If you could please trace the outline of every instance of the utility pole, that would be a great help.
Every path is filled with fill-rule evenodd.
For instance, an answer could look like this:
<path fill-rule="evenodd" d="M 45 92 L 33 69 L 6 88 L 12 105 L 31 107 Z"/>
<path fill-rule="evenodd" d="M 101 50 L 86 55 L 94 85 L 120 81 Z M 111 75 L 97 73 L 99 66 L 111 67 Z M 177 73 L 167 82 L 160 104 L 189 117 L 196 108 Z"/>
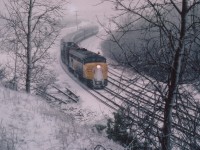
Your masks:
<path fill-rule="evenodd" d="M 74 11 L 76 12 L 76 21 L 77 31 L 78 29 L 78 11 Z"/>

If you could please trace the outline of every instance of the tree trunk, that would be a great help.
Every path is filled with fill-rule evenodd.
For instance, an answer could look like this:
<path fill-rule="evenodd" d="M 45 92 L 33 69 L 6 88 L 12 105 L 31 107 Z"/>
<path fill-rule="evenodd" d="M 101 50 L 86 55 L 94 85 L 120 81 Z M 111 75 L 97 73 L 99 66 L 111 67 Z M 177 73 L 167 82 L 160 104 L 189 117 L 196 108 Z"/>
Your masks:
<path fill-rule="evenodd" d="M 31 79 L 31 71 L 32 67 L 31 54 L 31 48 L 32 50 L 31 41 L 31 24 L 32 10 L 33 6 L 31 5 L 33 5 L 32 0 L 29 1 L 29 5 L 28 20 L 28 25 L 27 40 L 27 61 L 26 76 L 26 92 L 29 93 L 30 93 Z"/>
<path fill-rule="evenodd" d="M 171 150 L 172 148 L 171 138 L 172 120 L 172 112 L 176 96 L 178 88 L 181 72 L 181 70 L 184 54 L 185 49 L 184 44 L 184 39 L 186 31 L 186 25 L 187 19 L 186 21 L 187 11 L 187 0 L 182 0 L 182 4 L 181 21 L 181 29 L 180 34 L 179 45 L 175 54 L 174 61 L 172 67 L 172 69 L 169 84 L 169 90 L 167 98 L 165 102 L 164 115 L 163 131 L 162 144 L 162 150 Z"/>

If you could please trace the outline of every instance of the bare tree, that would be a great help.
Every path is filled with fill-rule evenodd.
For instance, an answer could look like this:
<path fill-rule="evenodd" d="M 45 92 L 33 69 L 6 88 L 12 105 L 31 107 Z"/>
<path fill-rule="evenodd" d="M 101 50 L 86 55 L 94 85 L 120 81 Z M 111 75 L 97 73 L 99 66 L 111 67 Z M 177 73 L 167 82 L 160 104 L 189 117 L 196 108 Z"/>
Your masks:
<path fill-rule="evenodd" d="M 38 66 L 44 66 L 48 63 L 51 58 L 48 51 L 54 43 L 60 31 L 59 20 L 62 16 L 65 4 L 67 3 L 66 0 L 52 1 L 54 0 L 27 0 L 29 1 L 21 0 L 8 0 L 5 4 L 6 12 L 1 14 L 1 19 L 4 19 L 6 23 L 4 25 L 4 39 L 9 42 L 14 39 L 18 46 L 17 55 L 22 63 L 21 65 L 25 67 L 25 72 L 23 74 L 25 81 L 26 92 L 30 93 L 31 88 L 31 84 L 34 79 L 33 78 L 37 75 L 32 73 L 37 72 Z"/>
<path fill-rule="evenodd" d="M 141 1 L 129 0 L 102 0 L 105 1 L 109 1 L 114 3 L 116 10 L 120 12 L 119 15 L 112 19 L 116 26 L 117 30 L 114 33 L 111 29 L 105 28 L 106 32 L 110 35 L 112 41 L 115 42 L 121 51 L 118 56 L 114 55 L 121 63 L 131 67 L 144 77 L 149 80 L 160 94 L 163 99 L 155 102 L 164 103 L 163 115 L 164 117 L 162 131 L 159 137 L 162 149 L 164 150 L 168 150 L 172 149 L 172 129 L 173 119 L 176 120 L 173 116 L 173 112 L 177 109 L 181 109 L 179 105 L 180 103 L 185 105 L 186 101 L 189 99 L 196 104 L 194 107 L 199 115 L 199 107 L 198 100 L 194 99 L 192 93 L 187 88 L 183 88 L 182 84 L 187 83 L 193 83 L 199 81 L 199 51 L 197 48 L 200 43 L 200 20 L 197 14 L 200 1 L 196 0 L 145 0 Z M 148 71 L 141 70 L 140 67 L 144 68 L 145 64 L 147 69 L 153 69 L 150 74 L 158 69 L 159 75 L 154 77 L 154 80 L 146 76 Z M 124 23 L 120 23 L 117 19 L 122 16 L 129 14 L 129 22 Z M 130 33 L 132 34 L 136 33 L 133 37 L 136 39 L 131 39 L 130 45 L 127 44 L 125 35 Z M 158 77 L 163 75 L 165 84 L 160 84 Z M 189 94 L 186 97 L 185 93 Z M 164 70 L 165 73 L 160 72 Z M 199 121 L 195 121 L 196 124 Z"/>

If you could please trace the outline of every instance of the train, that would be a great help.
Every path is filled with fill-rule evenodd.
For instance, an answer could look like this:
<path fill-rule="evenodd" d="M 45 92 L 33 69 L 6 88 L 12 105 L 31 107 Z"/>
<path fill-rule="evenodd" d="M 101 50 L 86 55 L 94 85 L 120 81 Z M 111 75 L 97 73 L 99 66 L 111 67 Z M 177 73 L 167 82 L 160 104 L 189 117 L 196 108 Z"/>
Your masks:
<path fill-rule="evenodd" d="M 69 71 L 81 81 L 86 84 L 89 88 L 96 89 L 103 89 L 108 83 L 108 68 L 106 60 L 106 58 L 97 53 L 95 53 L 84 48 L 79 47 L 76 43 L 72 42 L 61 42 L 61 59 L 64 65 L 65 64 L 66 65 Z"/>

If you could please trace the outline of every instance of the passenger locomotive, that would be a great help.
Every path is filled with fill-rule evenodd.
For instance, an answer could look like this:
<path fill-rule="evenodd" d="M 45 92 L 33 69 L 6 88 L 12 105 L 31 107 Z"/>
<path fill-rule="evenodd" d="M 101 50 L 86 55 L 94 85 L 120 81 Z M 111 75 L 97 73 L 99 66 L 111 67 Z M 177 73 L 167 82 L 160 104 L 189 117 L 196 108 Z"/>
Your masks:
<path fill-rule="evenodd" d="M 84 48 L 80 48 L 78 45 L 73 42 L 61 42 L 61 57 L 62 61 L 68 68 L 70 72 L 71 72 L 89 87 L 92 88 L 102 88 L 106 87 L 108 82 L 107 78 L 108 66 L 107 68 L 106 58 L 96 53 L 89 51 L 88 50 Z"/>

